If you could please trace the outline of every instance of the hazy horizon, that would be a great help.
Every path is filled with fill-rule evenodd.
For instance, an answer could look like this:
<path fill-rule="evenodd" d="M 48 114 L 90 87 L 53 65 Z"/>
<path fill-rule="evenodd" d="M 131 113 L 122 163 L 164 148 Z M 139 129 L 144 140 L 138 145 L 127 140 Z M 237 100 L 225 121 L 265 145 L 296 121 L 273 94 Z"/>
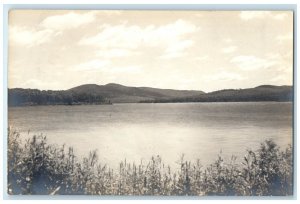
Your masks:
<path fill-rule="evenodd" d="M 127 86 L 140 87 L 151 87 L 165 89 L 212 91 L 226 89 L 252 88 L 262 85 L 293 85 L 293 11 L 124 11 L 114 10 L 108 11 L 102 10 L 11 10 L 9 14 L 9 35 L 8 88 L 33 88 L 43 90 L 64 90 L 85 84 L 93 84 L 104 85 L 110 83 L 115 83 Z"/>

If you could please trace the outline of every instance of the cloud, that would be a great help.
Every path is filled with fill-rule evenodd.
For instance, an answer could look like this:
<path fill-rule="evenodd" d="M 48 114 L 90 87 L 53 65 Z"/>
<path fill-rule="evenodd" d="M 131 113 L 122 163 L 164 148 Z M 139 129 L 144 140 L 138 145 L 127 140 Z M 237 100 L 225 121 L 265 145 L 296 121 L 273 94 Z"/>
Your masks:
<path fill-rule="evenodd" d="M 269 11 L 241 11 L 240 14 L 240 18 L 243 20 L 249 20 L 257 18 L 262 18 L 269 14 Z"/>
<path fill-rule="evenodd" d="M 126 49 L 110 49 L 104 50 L 106 49 L 102 49 L 97 51 L 96 52 L 96 56 L 104 58 L 111 58 L 122 57 L 126 57 L 140 54 L 139 52 Z"/>
<path fill-rule="evenodd" d="M 190 47 L 195 43 L 191 40 L 183 40 L 185 41 L 180 41 L 175 44 L 169 46 L 166 50 L 167 53 L 174 52 L 180 52 L 184 50 L 189 47 Z"/>
<path fill-rule="evenodd" d="M 49 42 L 54 33 L 53 31 L 49 29 L 39 30 L 29 29 L 25 27 L 14 26 L 10 26 L 9 29 L 9 38 L 10 42 L 19 44 L 31 47 L 32 46 L 39 45 L 43 43 Z"/>
<path fill-rule="evenodd" d="M 79 41 L 79 45 L 84 45 L 97 46 L 103 48 L 116 48 L 135 49 L 140 46 L 152 46 L 150 47 L 162 46 L 166 47 L 167 50 L 169 46 L 177 47 L 175 44 L 182 43 L 178 47 L 183 46 L 182 39 L 184 35 L 198 31 L 196 30 L 200 29 L 190 22 L 179 19 L 179 20 L 169 24 L 161 26 L 157 26 L 151 25 L 145 27 L 134 25 L 128 25 L 125 23 L 118 25 L 107 25 L 101 26 L 102 30 L 98 34 L 89 37 L 85 37 Z"/>
<path fill-rule="evenodd" d="M 103 30 L 101 32 L 94 36 L 82 38 L 79 42 L 80 45 L 85 45 L 96 46 L 104 48 L 136 48 L 137 44 L 139 44 L 142 40 L 140 35 L 141 35 L 142 30 L 137 26 L 130 26 L 128 27 L 124 24 L 115 26 L 106 25 L 102 26 Z"/>
<path fill-rule="evenodd" d="M 102 70 L 103 71 L 113 74 L 117 73 L 124 74 L 136 74 L 142 72 L 142 67 L 140 66 L 134 65 L 130 65 L 128 66 L 112 67 L 108 69 Z"/>
<path fill-rule="evenodd" d="M 124 73 L 128 74 L 133 73 L 138 73 L 142 71 L 141 67 L 136 65 L 120 66 L 114 66 L 111 62 L 110 60 L 102 60 L 96 59 L 83 63 L 71 68 L 71 70 L 76 71 L 84 71 L 97 72 L 101 72 L 111 74 Z"/>
<path fill-rule="evenodd" d="M 204 77 L 205 79 L 205 81 L 238 81 L 243 80 L 246 78 L 237 73 L 232 72 L 228 72 L 222 71 L 215 74 L 211 75 L 209 75 Z"/>
<path fill-rule="evenodd" d="M 258 70 L 258 69 L 271 67 L 272 66 L 276 64 L 276 61 L 270 58 L 264 59 L 258 57 L 252 56 L 236 56 L 231 59 L 230 62 L 236 64 L 241 70 L 248 71 Z"/>
<path fill-rule="evenodd" d="M 227 53 L 226 54 L 235 52 L 237 49 L 237 47 L 235 46 L 228 46 L 230 47 L 226 47 L 221 50 L 223 53 Z"/>
<path fill-rule="evenodd" d="M 96 13 L 93 11 L 89 11 L 91 12 L 83 13 L 79 13 L 71 12 L 64 14 L 60 15 L 50 16 L 43 20 L 40 25 L 45 28 L 47 29 L 58 30 L 62 30 L 76 28 L 85 24 L 86 24 L 90 23 L 94 21 L 96 17 L 95 16 Z"/>
<path fill-rule="evenodd" d="M 287 13 L 282 13 L 267 11 L 241 11 L 239 16 L 240 16 L 241 19 L 246 21 L 254 19 L 258 19 L 267 18 L 265 17 L 271 18 L 277 20 L 283 20 L 288 16 Z"/>
<path fill-rule="evenodd" d="M 101 12 L 99 13 L 106 15 L 106 16 L 121 15 L 122 13 L 122 11 L 120 10 L 102 10 L 98 12 Z"/>
<path fill-rule="evenodd" d="M 39 24 L 35 27 L 13 26 L 9 27 L 9 37 L 12 42 L 17 44 L 29 46 L 30 47 L 38 45 L 49 42 L 54 37 L 60 34 L 64 30 L 74 28 L 76 28 L 85 24 L 90 23 L 95 20 L 95 12 L 91 11 L 92 12 L 82 13 L 82 14 L 71 12 L 61 15 L 50 16 L 46 18 Z"/>
<path fill-rule="evenodd" d="M 163 55 L 161 56 L 160 57 L 160 58 L 165 59 L 170 59 L 180 57 L 185 55 L 184 50 L 192 46 L 195 43 L 191 40 L 182 40 L 184 41 L 179 41 L 176 43 L 169 45 L 170 46 L 166 48 Z"/>
<path fill-rule="evenodd" d="M 102 60 L 94 59 L 96 60 L 87 61 L 89 62 L 82 63 L 78 65 L 73 68 L 72 69 L 72 70 L 79 71 L 98 71 L 104 68 L 104 69 L 112 63 L 108 60 Z"/>
<path fill-rule="evenodd" d="M 204 56 L 194 58 L 196 59 L 194 60 L 201 61 L 205 61 L 209 59 L 210 57 L 208 55 L 204 55 Z"/>
<path fill-rule="evenodd" d="M 182 57 L 186 55 L 185 53 L 181 52 L 171 52 L 167 53 L 162 54 L 164 55 L 159 56 L 160 59 L 172 59 Z"/>

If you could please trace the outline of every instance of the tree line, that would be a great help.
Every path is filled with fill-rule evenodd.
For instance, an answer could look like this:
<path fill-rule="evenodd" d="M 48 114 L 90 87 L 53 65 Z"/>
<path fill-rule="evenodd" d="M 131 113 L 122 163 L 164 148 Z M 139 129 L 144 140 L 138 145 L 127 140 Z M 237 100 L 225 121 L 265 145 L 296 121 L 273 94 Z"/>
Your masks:
<path fill-rule="evenodd" d="M 100 95 L 89 93 L 78 93 L 71 91 L 53 91 L 51 90 L 43 91 L 36 89 L 22 89 L 16 88 L 18 89 L 8 89 L 8 106 L 15 106 L 38 105 L 69 105 L 92 104 L 99 104 L 110 103 L 110 101 Z"/>
<path fill-rule="evenodd" d="M 261 86 L 263 87 L 259 87 L 250 89 L 240 89 L 236 90 L 232 89 L 222 90 L 198 95 L 200 96 L 189 97 L 185 97 L 166 99 L 160 99 L 148 100 L 140 101 L 143 103 L 170 103 L 193 102 L 236 102 L 259 101 L 293 101 L 293 91 L 292 87 L 267 87 Z"/>

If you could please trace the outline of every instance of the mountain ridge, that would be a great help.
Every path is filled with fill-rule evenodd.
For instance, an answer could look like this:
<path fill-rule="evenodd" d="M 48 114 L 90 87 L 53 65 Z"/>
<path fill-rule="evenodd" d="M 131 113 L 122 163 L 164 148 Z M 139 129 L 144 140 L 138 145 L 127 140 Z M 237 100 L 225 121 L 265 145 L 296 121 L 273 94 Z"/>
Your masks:
<path fill-rule="evenodd" d="M 155 103 L 178 102 L 214 102 L 247 101 L 292 101 L 293 97 L 293 87 L 285 85 L 281 86 L 269 85 L 261 85 L 253 88 L 241 89 L 226 89 L 214 91 L 206 93 L 202 91 L 192 90 L 158 89 L 160 88 L 144 87 L 134 87 L 113 83 L 109 83 L 104 85 L 92 84 L 85 84 L 65 90 L 54 91 L 52 90 L 25 89 L 19 88 L 8 89 L 8 105 L 11 106 L 38 105 L 71 105 L 94 104 L 128 103 Z"/>
<path fill-rule="evenodd" d="M 178 102 L 236 102 L 259 101 L 293 101 L 293 86 L 284 85 L 280 86 L 270 85 L 261 85 L 253 88 L 239 89 L 226 89 L 209 92 L 204 94 L 197 97 L 177 98 L 166 100 L 157 100 L 151 102 L 155 103 Z M 150 102 L 152 101 L 142 101 L 145 102 Z"/>

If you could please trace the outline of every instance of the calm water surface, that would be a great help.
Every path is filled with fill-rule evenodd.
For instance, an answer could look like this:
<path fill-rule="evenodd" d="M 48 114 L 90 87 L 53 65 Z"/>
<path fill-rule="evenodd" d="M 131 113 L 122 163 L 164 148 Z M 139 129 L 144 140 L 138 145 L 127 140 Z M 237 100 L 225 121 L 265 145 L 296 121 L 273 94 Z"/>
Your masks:
<path fill-rule="evenodd" d="M 249 102 L 245 103 L 188 103 L 166 104 L 126 104 L 71 106 L 52 106 L 18 107 L 9 108 L 8 114 L 9 118 L 9 125 L 13 126 L 23 133 L 21 137 L 27 137 L 30 129 L 30 134 L 41 133 L 46 135 L 50 143 L 63 144 L 74 147 L 76 153 L 81 156 L 87 155 L 90 150 L 98 149 L 100 160 L 114 167 L 125 158 L 129 161 L 140 162 L 141 159 L 146 160 L 150 159 L 152 155 L 161 155 L 166 164 L 174 166 L 184 152 L 186 158 L 193 161 L 199 158 L 203 164 L 213 163 L 219 153 L 228 158 L 233 154 L 242 159 L 246 149 L 256 149 L 263 140 L 271 138 L 281 146 L 285 147 L 292 142 L 292 103 L 264 102 Z"/>

